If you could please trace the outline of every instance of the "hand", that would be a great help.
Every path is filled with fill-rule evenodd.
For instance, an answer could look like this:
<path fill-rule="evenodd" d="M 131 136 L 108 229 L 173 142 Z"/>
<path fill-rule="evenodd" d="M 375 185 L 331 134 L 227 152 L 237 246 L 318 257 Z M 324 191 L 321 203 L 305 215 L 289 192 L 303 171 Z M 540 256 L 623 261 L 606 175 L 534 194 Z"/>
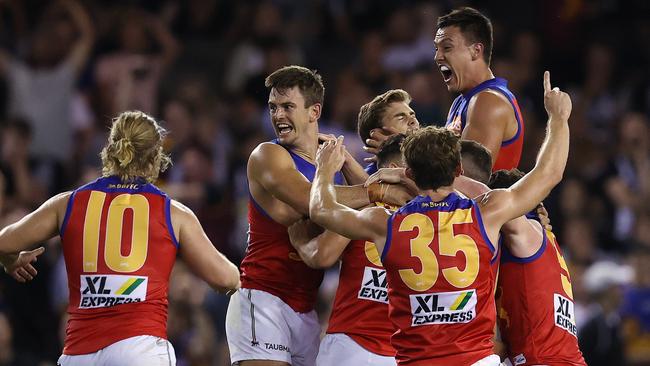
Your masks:
<path fill-rule="evenodd" d="M 568 94 L 562 91 L 557 87 L 551 89 L 550 74 L 549 70 L 544 72 L 544 106 L 549 116 L 549 120 L 558 119 L 562 121 L 568 121 L 572 108 L 572 103 Z"/>
<path fill-rule="evenodd" d="M 382 168 L 370 176 L 364 184 L 365 187 L 367 187 L 371 184 L 376 182 L 394 184 L 400 184 L 410 190 L 413 195 L 417 195 L 419 191 L 414 181 L 406 176 L 405 172 L 405 168 Z"/>
<path fill-rule="evenodd" d="M 399 207 L 403 206 L 415 196 L 410 189 L 402 185 L 388 185 L 387 189 L 383 195 L 383 202 L 394 206 Z"/>
<path fill-rule="evenodd" d="M 335 141 L 325 141 L 319 148 L 316 155 L 316 165 L 318 169 L 322 171 L 324 170 L 333 174 L 341 169 L 345 161 L 345 148 L 343 144 L 343 136 L 339 136 Z"/>
<path fill-rule="evenodd" d="M 311 221 L 307 219 L 301 219 L 288 227 L 288 230 L 290 241 L 293 247 L 297 249 L 298 247 L 303 245 L 309 242 L 310 240 L 319 235 L 323 232 L 322 228 Z"/>
<path fill-rule="evenodd" d="M 333 134 L 318 133 L 318 140 L 319 144 L 321 144 L 328 141 L 336 141 L 337 139 L 337 137 Z"/>
<path fill-rule="evenodd" d="M 551 226 L 549 215 L 546 209 L 543 204 L 541 204 L 537 207 L 536 212 L 540 219 L 541 224 L 545 230 L 552 231 L 552 224 Z"/>
<path fill-rule="evenodd" d="M 40 247 L 30 251 L 21 251 L 17 256 L 13 255 L 9 263 L 3 260 L 3 264 L 5 268 L 5 272 L 18 281 L 22 283 L 32 280 L 37 274 L 37 270 L 30 264 L 37 261 L 37 257 L 46 251 L 44 247 Z"/>
<path fill-rule="evenodd" d="M 363 147 L 364 151 L 371 154 L 376 155 L 379 151 L 381 144 L 391 136 L 400 133 L 395 128 L 391 127 L 383 127 L 380 129 L 374 129 L 370 131 L 370 138 L 365 141 L 366 146 Z M 374 156 L 369 158 L 365 158 L 364 161 L 369 162 L 376 162 L 376 156 Z"/>

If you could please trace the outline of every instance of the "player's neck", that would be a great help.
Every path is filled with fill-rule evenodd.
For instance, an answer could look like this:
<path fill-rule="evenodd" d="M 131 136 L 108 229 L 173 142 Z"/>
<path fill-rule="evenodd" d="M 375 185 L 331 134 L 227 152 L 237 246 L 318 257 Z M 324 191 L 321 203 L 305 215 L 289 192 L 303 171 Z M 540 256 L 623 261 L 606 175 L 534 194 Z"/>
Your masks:
<path fill-rule="evenodd" d="M 469 91 L 477 86 L 482 83 L 486 81 L 494 78 L 494 75 L 489 67 L 480 68 L 473 72 L 468 74 L 467 80 L 461 92 L 463 94 Z"/>
<path fill-rule="evenodd" d="M 447 186 L 443 187 L 439 187 L 438 189 L 434 190 L 427 190 L 422 192 L 422 193 L 427 195 L 428 196 L 435 202 L 444 200 L 447 196 L 455 191 L 452 186 Z"/>
<path fill-rule="evenodd" d="M 317 129 L 314 133 L 310 132 L 306 133 L 299 139 L 290 147 L 291 151 L 298 155 L 310 163 L 314 163 L 317 150 L 318 150 L 318 132 Z"/>

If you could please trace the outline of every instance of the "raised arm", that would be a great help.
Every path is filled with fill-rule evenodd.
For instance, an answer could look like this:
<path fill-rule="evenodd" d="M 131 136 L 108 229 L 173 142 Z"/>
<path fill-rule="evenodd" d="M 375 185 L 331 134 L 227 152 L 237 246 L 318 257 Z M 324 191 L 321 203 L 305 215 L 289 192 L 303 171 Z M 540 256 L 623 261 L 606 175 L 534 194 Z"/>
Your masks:
<path fill-rule="evenodd" d="M 473 140 L 478 142 L 485 146 L 490 152 L 493 166 L 497 159 L 502 143 L 506 137 L 507 127 L 511 121 L 517 122 L 511 105 L 504 97 L 496 92 L 488 90 L 478 94 L 471 100 L 468 107 L 466 123 L 462 133 L 462 140 Z"/>
<path fill-rule="evenodd" d="M 68 59 L 73 65 L 77 72 L 81 72 L 85 66 L 94 44 L 95 38 L 95 31 L 94 26 L 90 17 L 79 1 L 75 0 L 63 0 L 62 3 L 64 8 L 70 16 L 77 29 L 79 36 L 76 42 L 70 52 Z"/>
<path fill-rule="evenodd" d="M 352 239 L 370 240 L 376 243 L 378 251 L 381 252 L 385 243 L 387 228 L 387 220 L 390 215 L 388 210 L 378 207 L 367 208 L 360 211 L 349 208 L 337 202 L 337 195 L 332 182 L 334 175 L 344 162 L 344 154 L 341 140 L 334 142 L 327 142 L 321 146 L 316 157 L 317 169 L 310 195 L 309 211 L 311 220 L 325 229 L 333 231 L 346 237 Z"/>
<path fill-rule="evenodd" d="M 309 267 L 317 269 L 330 267 L 338 261 L 351 240 L 328 230 L 324 231 L 309 220 L 300 220 L 289 227 L 288 231 L 292 246 L 295 248 L 301 258 Z"/>
<path fill-rule="evenodd" d="M 571 110 L 571 100 L 569 95 L 556 88 L 551 89 L 550 76 L 548 70 L 544 75 L 544 103 L 548 114 L 547 131 L 546 136 L 541 148 L 534 168 L 520 180 L 508 189 L 500 189 L 489 192 L 481 198 L 485 219 L 498 227 L 507 221 L 530 211 L 537 205 L 550 193 L 551 189 L 561 181 L 567 161 L 569 148 L 569 133 L 568 120 Z"/>
<path fill-rule="evenodd" d="M 176 201 L 172 201 L 172 207 L 171 212 L 172 220 L 172 224 L 180 245 L 179 251 L 181 257 L 188 265 L 191 270 L 200 278 L 205 281 L 215 290 L 225 292 L 229 290 L 240 288 L 240 276 L 237 267 L 214 247 L 212 243 L 205 233 L 198 219 L 190 209 Z"/>

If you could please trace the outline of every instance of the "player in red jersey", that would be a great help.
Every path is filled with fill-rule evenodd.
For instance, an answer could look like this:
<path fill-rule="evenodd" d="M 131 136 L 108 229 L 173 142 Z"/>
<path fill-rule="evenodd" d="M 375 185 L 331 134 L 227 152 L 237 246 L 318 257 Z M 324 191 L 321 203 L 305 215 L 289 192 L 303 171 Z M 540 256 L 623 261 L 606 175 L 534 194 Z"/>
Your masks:
<path fill-rule="evenodd" d="M 493 158 L 493 170 L 514 168 L 518 166 L 523 146 L 524 122 L 516 99 L 507 87 L 507 80 L 500 78 L 495 78 L 490 68 L 493 38 L 491 21 L 475 9 L 465 7 L 453 11 L 439 18 L 434 42 L 436 50 L 435 61 L 450 92 L 461 93 L 452 104 L 447 119 L 447 127 L 461 134 L 462 139 L 477 141 L 489 149 Z"/>
<path fill-rule="evenodd" d="M 72 192 L 62 193 L 50 199 L 35 211 L 0 231 L 0 260 L 6 271 L 19 281 L 30 280 L 37 273 L 30 263 L 44 251 L 42 247 L 30 252 L 23 251 L 56 235 L 61 236 L 69 286 L 68 322 L 63 353 L 58 362 L 61 366 L 78 365 L 175 365 L 174 349 L 167 340 L 167 295 L 169 276 L 178 253 L 197 275 L 218 290 L 235 289 L 240 285 L 237 267 L 217 251 L 205 234 L 199 222 L 191 210 L 170 198 L 151 183 L 170 162 L 162 149 L 165 130 L 151 117 L 141 112 L 125 112 L 114 120 L 107 144 L 102 152 L 103 177 Z"/>
<path fill-rule="evenodd" d="M 508 350 L 508 362 L 517 366 L 524 365 L 587 366 L 578 345 L 571 279 L 568 268 L 554 234 L 541 226 L 538 215 L 534 212 L 530 212 L 525 219 L 517 219 L 505 225 L 502 231 L 504 242 L 497 293 L 498 317 L 502 338 Z M 525 175 L 517 169 L 507 171 L 501 170 L 494 173 L 489 183 L 490 189 L 509 188 Z"/>
<path fill-rule="evenodd" d="M 316 366 L 338 365 L 343 366 L 384 366 L 396 365 L 394 348 L 390 345 L 390 337 L 396 330 L 388 318 L 388 305 L 385 272 L 374 244 L 363 240 L 350 240 L 330 231 L 326 231 L 316 237 L 312 236 L 313 226 L 307 219 L 292 225 L 289 229 L 292 244 L 306 264 L 313 268 L 328 268 L 340 260 L 341 266 L 338 286 L 326 334 L 321 341 Z M 380 168 L 404 167 L 400 146 L 406 135 L 399 134 L 391 137 L 383 143 L 377 155 L 377 163 Z"/>
<path fill-rule="evenodd" d="M 490 191 L 473 201 L 455 193 L 451 185 L 461 171 L 459 137 L 449 130 L 430 127 L 416 131 L 404 141 L 402 149 L 407 166 L 407 175 L 415 181 L 422 194 L 393 214 L 385 209 L 376 207 L 357 211 L 337 203 L 332 187 L 332 178 L 344 161 L 342 142 L 326 142 L 317 155 L 317 170 L 310 196 L 310 217 L 316 224 L 350 238 L 373 241 L 382 256 L 389 288 L 389 317 L 399 330 L 390 339 L 397 352 L 396 358 L 399 365 L 499 365 L 499 357 L 493 354 L 493 333 L 496 317 L 493 295 L 496 280 L 493 265 L 497 253 L 493 243 L 497 242 L 502 224 L 533 209 L 561 179 L 568 155 L 569 141 L 568 119 L 571 108 L 570 97 L 556 88 L 551 90 L 549 73 L 544 73 L 545 108 L 549 112 L 548 131 L 534 169 L 510 189 Z"/>
<path fill-rule="evenodd" d="M 324 89 L 320 75 L 304 67 L 288 66 L 277 70 L 266 78 L 266 86 L 270 89 L 268 105 L 277 140 L 260 144 L 252 153 L 248 162 L 247 175 L 250 194 L 249 213 L 249 239 L 247 253 L 241 265 L 242 275 L 242 288 L 231 299 L 227 314 L 226 329 L 232 362 L 242 365 L 313 365 L 318 351 L 320 328 L 314 308 L 318 288 L 322 279 L 323 271 L 308 268 L 290 244 L 287 227 L 308 214 L 310 184 L 316 169 L 313 163 L 318 147 L 318 126 L 324 95 Z M 362 207 L 369 204 L 368 194 L 363 186 L 336 186 L 336 191 L 340 201 L 353 207 Z M 337 182 L 342 183 L 342 176 L 337 173 Z"/>

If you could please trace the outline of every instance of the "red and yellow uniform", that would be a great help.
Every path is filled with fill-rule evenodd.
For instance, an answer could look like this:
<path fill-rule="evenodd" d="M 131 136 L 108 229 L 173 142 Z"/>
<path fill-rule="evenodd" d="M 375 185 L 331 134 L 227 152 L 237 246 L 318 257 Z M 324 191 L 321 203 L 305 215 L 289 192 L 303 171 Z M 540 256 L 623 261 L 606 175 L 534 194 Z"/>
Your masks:
<path fill-rule="evenodd" d="M 68 279 L 70 302 L 68 308 L 69 317 L 63 353 L 69 355 L 93 353 L 115 342 L 135 336 L 146 335 L 167 339 L 167 297 L 169 277 L 176 257 L 178 246 L 171 223 L 169 197 L 153 185 L 142 182 L 123 184 L 117 176 L 99 179 L 74 191 L 69 200 L 65 217 L 60 231 Z"/>
<path fill-rule="evenodd" d="M 323 271 L 310 268 L 302 261 L 290 242 L 287 227 L 273 220 L 251 196 L 248 207 L 249 234 L 247 252 L 245 257 L 241 264 L 241 276 L 242 288 L 253 289 L 264 291 L 279 298 L 296 312 L 305 313 L 311 311 L 315 304 L 318 290 L 323 277 Z M 287 149 L 293 160 L 297 169 L 311 182 L 316 170 L 315 166 L 290 150 Z M 336 183 L 340 184 L 344 181 L 341 173 L 336 173 Z"/>
<path fill-rule="evenodd" d="M 499 325 L 502 337 L 508 348 L 508 357 L 514 366 L 539 364 L 582 366 L 586 365 L 578 345 L 571 280 L 567 266 L 555 237 L 551 231 L 545 231 L 540 249 L 533 256 L 526 258 L 515 257 L 504 246 L 502 254 L 498 289 Z"/>
<path fill-rule="evenodd" d="M 338 286 L 327 331 L 328 334 L 343 333 L 347 335 L 364 348 L 373 353 L 385 356 L 395 356 L 395 350 L 390 343 L 390 338 L 395 329 L 388 317 L 388 291 L 386 277 L 386 272 L 381 262 L 374 243 L 360 240 L 354 240 L 347 247 L 343 253 L 341 260 L 341 268 Z"/>
<path fill-rule="evenodd" d="M 468 365 L 492 355 L 496 310 L 493 296 L 496 279 L 497 254 L 484 229 L 478 205 L 472 200 L 451 193 L 442 201 L 434 202 L 428 197 L 417 197 L 389 218 L 387 240 L 382 256 L 389 287 L 389 317 L 398 329 L 390 340 L 397 352 L 396 358 L 399 365 Z"/>

